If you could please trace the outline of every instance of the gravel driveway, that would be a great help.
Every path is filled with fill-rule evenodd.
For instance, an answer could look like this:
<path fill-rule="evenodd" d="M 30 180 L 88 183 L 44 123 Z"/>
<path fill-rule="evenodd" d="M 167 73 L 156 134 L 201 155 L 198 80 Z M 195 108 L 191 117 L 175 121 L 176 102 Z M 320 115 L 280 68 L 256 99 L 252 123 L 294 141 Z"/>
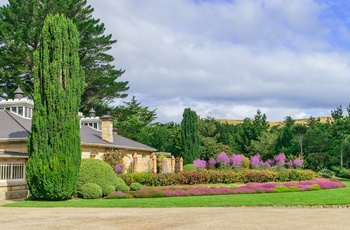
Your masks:
<path fill-rule="evenodd" d="M 243 230 L 266 229 L 270 230 L 279 229 L 296 229 L 300 230 L 311 229 L 338 229 L 350 230 L 350 208 L 314 208 L 310 207 L 306 208 L 298 207 L 294 208 L 272 207 L 242 207 L 238 208 L 234 207 L 210 208 L 12 208 L 0 207 L 0 229 L 24 229 L 28 230 L 35 229 L 72 229 L 76 230 L 83 229 L 125 229 L 130 230 L 135 229 L 139 230 L 148 229 L 152 230 L 163 229 L 198 229 L 202 230 L 207 229 L 213 230 L 220 229 L 232 229 Z"/>

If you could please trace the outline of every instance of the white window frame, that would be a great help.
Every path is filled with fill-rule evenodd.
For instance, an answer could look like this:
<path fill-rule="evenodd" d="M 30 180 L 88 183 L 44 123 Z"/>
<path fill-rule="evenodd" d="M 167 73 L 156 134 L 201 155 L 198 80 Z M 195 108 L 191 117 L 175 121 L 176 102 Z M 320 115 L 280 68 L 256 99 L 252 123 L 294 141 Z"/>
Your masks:
<path fill-rule="evenodd" d="M 25 163 L 23 162 L 0 162 L 0 181 L 8 181 L 25 180 Z"/>

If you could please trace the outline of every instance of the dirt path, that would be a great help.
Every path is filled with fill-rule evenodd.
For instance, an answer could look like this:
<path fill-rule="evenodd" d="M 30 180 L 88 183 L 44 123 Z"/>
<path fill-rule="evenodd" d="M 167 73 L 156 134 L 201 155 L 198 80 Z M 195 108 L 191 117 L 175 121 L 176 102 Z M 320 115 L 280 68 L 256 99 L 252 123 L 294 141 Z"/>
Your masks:
<path fill-rule="evenodd" d="M 76 230 L 83 229 L 136 229 L 140 230 L 155 229 L 198 229 L 202 230 L 207 229 L 232 229 L 243 230 L 266 229 L 270 230 L 279 229 L 298 229 L 302 230 L 309 229 L 328 229 L 346 230 L 350 229 L 350 208 L 291 208 L 273 207 L 269 208 L 257 207 L 245 207 L 235 208 L 231 207 L 223 208 L 10 208 L 0 207 L 0 229 L 24 229 L 28 230 L 35 229 L 72 229 Z"/>

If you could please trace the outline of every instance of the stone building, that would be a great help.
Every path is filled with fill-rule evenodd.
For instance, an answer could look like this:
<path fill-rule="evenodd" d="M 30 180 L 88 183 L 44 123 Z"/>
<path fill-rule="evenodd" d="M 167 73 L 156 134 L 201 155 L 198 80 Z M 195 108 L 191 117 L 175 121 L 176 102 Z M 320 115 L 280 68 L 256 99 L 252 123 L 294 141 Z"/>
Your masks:
<path fill-rule="evenodd" d="M 25 176 L 25 165 L 28 158 L 26 142 L 28 136 L 31 130 L 31 121 L 34 104 L 33 100 L 25 97 L 22 91 L 18 88 L 14 94 L 14 99 L 0 101 L 0 199 L 11 199 L 24 197 L 28 194 Z M 82 158 L 90 158 L 103 159 L 106 152 L 117 152 L 123 155 L 122 161 L 125 171 L 132 166 L 133 171 L 148 171 L 157 172 L 157 158 L 156 149 L 133 140 L 124 137 L 113 132 L 113 119 L 109 114 L 99 117 L 95 116 L 95 111 L 91 109 L 88 117 L 84 117 L 80 113 L 81 123 L 81 138 Z M 175 168 L 175 159 L 170 154 L 163 161 L 164 166 L 162 172 L 174 172 Z"/>

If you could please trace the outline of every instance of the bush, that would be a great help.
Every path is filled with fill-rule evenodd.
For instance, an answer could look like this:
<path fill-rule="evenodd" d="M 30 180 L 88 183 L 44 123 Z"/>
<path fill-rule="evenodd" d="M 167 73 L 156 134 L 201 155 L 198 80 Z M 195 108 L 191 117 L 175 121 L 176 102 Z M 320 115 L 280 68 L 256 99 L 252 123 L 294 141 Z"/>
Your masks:
<path fill-rule="evenodd" d="M 196 169 L 193 164 L 187 164 L 183 166 L 183 171 L 185 172 L 189 172 L 196 171 Z"/>
<path fill-rule="evenodd" d="M 108 195 L 116 191 L 116 187 L 112 185 L 108 185 L 107 187 L 106 185 L 105 193 Z"/>
<path fill-rule="evenodd" d="M 130 190 L 134 191 L 138 191 L 138 190 L 142 189 L 143 186 L 141 186 L 143 185 L 137 182 L 135 182 L 130 185 Z"/>
<path fill-rule="evenodd" d="M 106 197 L 106 199 L 122 199 L 129 198 L 133 198 L 133 196 L 132 195 L 128 193 L 124 193 L 120 191 L 117 191 L 113 192 Z"/>
<path fill-rule="evenodd" d="M 118 185 L 117 183 L 116 190 L 116 191 L 120 191 L 125 193 L 128 192 L 129 192 L 129 188 L 125 183 L 123 184 L 124 183 L 119 183 Z"/>
<path fill-rule="evenodd" d="M 331 178 L 335 176 L 335 174 L 332 170 L 328 169 L 325 168 L 325 169 L 320 170 L 319 173 L 320 176 L 326 178 Z"/>
<path fill-rule="evenodd" d="M 114 191 L 115 191 L 117 185 L 122 184 L 126 186 L 123 180 L 117 177 L 113 170 L 111 166 L 105 162 L 101 160 L 95 159 L 82 159 L 79 174 L 77 188 L 78 195 L 80 195 L 82 186 L 88 183 L 94 183 L 98 185 L 102 188 L 102 195 L 105 196 Z M 112 187 L 114 188 L 112 192 Z"/>
<path fill-rule="evenodd" d="M 87 199 L 96 199 L 101 198 L 102 194 L 102 188 L 98 185 L 94 183 L 87 183 L 81 187 L 81 194 L 82 198 Z"/>

